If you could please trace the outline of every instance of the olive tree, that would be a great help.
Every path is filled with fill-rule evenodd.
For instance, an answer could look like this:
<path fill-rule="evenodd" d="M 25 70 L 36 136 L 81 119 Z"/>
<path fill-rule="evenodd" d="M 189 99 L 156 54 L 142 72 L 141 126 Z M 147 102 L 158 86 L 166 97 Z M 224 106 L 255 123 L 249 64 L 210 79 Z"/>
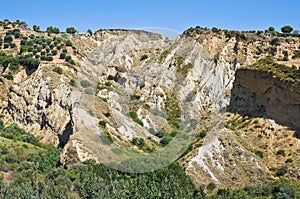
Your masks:
<path fill-rule="evenodd" d="M 73 27 L 67 27 L 66 30 L 67 33 L 72 34 L 74 34 L 78 31 Z"/>
<path fill-rule="evenodd" d="M 283 33 L 287 33 L 288 34 L 292 32 L 293 30 L 293 28 L 289 25 L 288 25 L 281 27 L 282 34 Z"/>

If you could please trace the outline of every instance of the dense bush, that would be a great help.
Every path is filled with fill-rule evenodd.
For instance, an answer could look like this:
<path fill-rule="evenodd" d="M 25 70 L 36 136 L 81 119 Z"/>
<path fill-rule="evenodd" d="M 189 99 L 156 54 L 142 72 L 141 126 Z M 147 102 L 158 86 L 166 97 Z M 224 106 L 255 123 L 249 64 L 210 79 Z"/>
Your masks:
<path fill-rule="evenodd" d="M 47 28 L 46 32 L 50 34 L 51 33 L 55 33 L 56 34 L 60 33 L 60 32 L 59 28 L 51 26 L 47 27 Z"/>
<path fill-rule="evenodd" d="M 59 74 L 62 74 L 63 72 L 62 68 L 58 66 L 54 68 L 53 71 Z"/>
<path fill-rule="evenodd" d="M 160 145 L 161 144 L 164 146 L 168 145 L 172 140 L 172 137 L 167 136 L 163 137 L 160 141 Z"/>
<path fill-rule="evenodd" d="M 15 72 L 19 70 L 19 66 L 15 64 L 11 64 L 9 67 L 9 70 L 13 72 Z"/>
<path fill-rule="evenodd" d="M 59 59 L 65 59 L 66 57 L 66 53 L 62 52 L 60 55 Z"/>
<path fill-rule="evenodd" d="M 288 34 L 292 32 L 293 30 L 293 28 L 289 25 L 288 25 L 281 27 L 282 34 L 283 33 L 287 33 Z"/>
<path fill-rule="evenodd" d="M 21 35 L 20 32 L 16 32 L 14 35 L 14 36 L 16 39 L 21 37 L 19 36 Z"/>
<path fill-rule="evenodd" d="M 9 48 L 9 44 L 8 43 L 4 43 L 3 47 L 5 48 L 3 49 Z"/>
<path fill-rule="evenodd" d="M 114 76 L 113 75 L 109 75 L 107 79 L 110 80 L 114 80 Z"/>
<path fill-rule="evenodd" d="M 10 35 L 6 35 L 4 38 L 4 42 L 7 43 L 14 41 L 13 40 L 12 36 Z"/>
<path fill-rule="evenodd" d="M 33 30 L 37 32 L 41 31 L 40 30 L 40 26 L 36 25 L 33 25 Z"/>
<path fill-rule="evenodd" d="M 300 51 L 296 53 L 294 53 L 296 54 L 292 56 L 292 59 L 295 59 L 300 58 Z"/>
<path fill-rule="evenodd" d="M 102 132 L 99 136 L 99 138 L 103 144 L 105 144 L 109 145 L 113 143 L 113 140 L 109 132 L 107 131 Z"/>
<path fill-rule="evenodd" d="M 107 127 L 106 126 L 106 121 L 102 120 L 100 121 L 99 122 L 99 126 L 103 128 Z"/>
<path fill-rule="evenodd" d="M 66 41 L 66 46 L 72 46 L 72 42 L 69 40 Z"/>
<path fill-rule="evenodd" d="M 71 79 L 69 83 L 71 86 L 77 87 L 78 85 L 76 81 L 77 80 Z"/>
<path fill-rule="evenodd" d="M 148 57 L 148 55 L 142 55 L 140 61 L 146 60 Z"/>
<path fill-rule="evenodd" d="M 131 111 L 130 110 L 129 115 L 133 121 L 142 126 L 143 126 L 143 122 L 139 119 L 136 112 Z"/>
<path fill-rule="evenodd" d="M 80 81 L 80 85 L 84 88 L 86 88 L 90 86 L 90 85 L 89 81 L 85 80 L 81 80 L 83 81 Z"/>
<path fill-rule="evenodd" d="M 255 150 L 254 153 L 261 158 L 263 158 L 264 157 L 264 153 L 263 152 L 259 150 Z"/>
<path fill-rule="evenodd" d="M 4 75 L 5 78 L 9 80 L 13 80 L 13 75 L 11 73 L 7 73 L 9 74 Z"/>
<path fill-rule="evenodd" d="M 53 56 L 57 55 L 57 50 L 52 50 L 51 53 Z"/>
<path fill-rule="evenodd" d="M 87 87 L 89 88 L 85 88 L 84 91 L 84 93 L 88 95 L 94 95 L 94 91 L 93 88 Z"/>
<path fill-rule="evenodd" d="M 73 27 L 67 27 L 66 30 L 67 33 L 72 34 L 74 34 L 78 31 Z"/>
<path fill-rule="evenodd" d="M 10 48 L 15 48 L 16 46 L 16 44 L 14 43 L 9 43 Z"/>

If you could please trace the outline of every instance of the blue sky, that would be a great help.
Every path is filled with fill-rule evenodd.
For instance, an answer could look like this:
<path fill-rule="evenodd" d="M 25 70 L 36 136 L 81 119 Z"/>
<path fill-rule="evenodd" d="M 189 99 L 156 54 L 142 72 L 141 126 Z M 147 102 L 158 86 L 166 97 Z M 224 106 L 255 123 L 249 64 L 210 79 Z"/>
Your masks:
<path fill-rule="evenodd" d="M 73 26 L 81 32 L 86 31 L 89 27 L 94 31 L 103 28 L 126 28 L 131 29 L 149 27 L 156 27 L 172 29 L 182 33 L 187 28 L 199 25 L 202 27 L 216 27 L 224 29 L 245 30 L 265 30 L 270 26 L 274 26 L 278 32 L 283 25 L 290 25 L 299 31 L 300 27 L 300 19 L 299 15 L 300 1 L 296 0 L 214 0 L 186 0 L 184 1 L 168 0 L 77 0 L 70 1 L 58 0 L 38 1 L 28 0 L 1 1 L 0 19 L 6 19 L 14 20 L 19 19 L 26 22 L 31 28 L 33 24 L 40 25 L 42 30 L 51 25 L 58 27 L 63 31 L 69 26 Z"/>

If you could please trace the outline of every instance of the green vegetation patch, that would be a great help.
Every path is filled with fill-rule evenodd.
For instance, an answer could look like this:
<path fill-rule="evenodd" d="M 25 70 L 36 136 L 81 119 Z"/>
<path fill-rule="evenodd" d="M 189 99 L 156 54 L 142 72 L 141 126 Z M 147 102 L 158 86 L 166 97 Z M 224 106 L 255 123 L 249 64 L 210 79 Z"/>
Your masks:
<path fill-rule="evenodd" d="M 133 111 L 131 111 L 130 110 L 129 115 L 133 121 L 142 126 L 143 126 L 143 122 L 139 119 L 137 113 Z"/>
<path fill-rule="evenodd" d="M 168 96 L 165 102 L 165 109 L 167 113 L 167 119 L 177 130 L 180 126 L 181 119 L 181 106 L 180 108 L 179 103 L 175 95 L 173 93 L 170 97 Z"/>
<path fill-rule="evenodd" d="M 186 77 L 188 73 L 190 70 L 191 69 L 193 68 L 193 65 L 189 63 L 190 64 L 188 64 L 181 66 L 177 65 L 176 67 L 176 71 L 182 75 L 182 76 Z"/>
<path fill-rule="evenodd" d="M 300 70 L 295 67 L 289 67 L 285 65 L 281 64 L 275 63 L 271 57 L 268 57 L 264 58 L 259 60 L 259 61 L 252 65 L 247 66 L 246 68 L 251 69 L 260 70 L 268 72 L 270 72 L 274 75 L 282 80 L 292 82 L 299 81 L 300 79 Z"/>
<path fill-rule="evenodd" d="M 102 132 L 99 136 L 99 138 L 103 144 L 109 145 L 113 143 L 113 140 L 109 132 L 107 131 Z"/>

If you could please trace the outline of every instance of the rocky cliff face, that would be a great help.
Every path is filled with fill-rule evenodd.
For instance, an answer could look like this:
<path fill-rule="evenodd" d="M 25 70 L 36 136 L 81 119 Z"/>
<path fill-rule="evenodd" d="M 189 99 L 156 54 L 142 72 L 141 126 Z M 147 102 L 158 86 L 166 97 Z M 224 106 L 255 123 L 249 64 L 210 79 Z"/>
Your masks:
<path fill-rule="evenodd" d="M 223 32 L 201 31 L 188 31 L 176 39 L 169 41 L 164 40 L 160 35 L 141 31 L 115 30 L 100 30 L 91 38 L 76 36 L 68 36 L 77 50 L 76 58 L 80 63 L 80 67 L 71 67 L 67 65 L 60 65 L 64 72 L 60 75 L 52 71 L 53 66 L 43 63 L 35 72 L 28 76 L 20 77 L 10 89 L 7 108 L 12 118 L 43 141 L 65 148 L 61 158 L 62 164 L 69 165 L 92 158 L 104 162 L 116 157 L 129 155 L 123 151 L 134 151 L 134 154 L 151 151 L 159 151 L 163 148 L 161 142 L 163 138 L 172 139 L 171 133 L 177 131 L 183 126 L 193 130 L 197 141 L 203 124 L 216 122 L 226 123 L 227 119 L 212 116 L 221 110 L 225 110 L 230 103 L 235 110 L 251 110 L 252 116 L 267 116 L 281 123 L 299 126 L 299 85 L 281 82 L 267 73 L 261 73 L 257 71 L 235 70 L 252 63 L 265 56 L 272 56 L 279 59 L 293 56 L 300 48 L 299 38 L 276 38 L 270 35 L 243 34 L 229 35 Z M 206 184 L 213 182 L 222 187 L 230 186 L 228 182 L 238 186 L 269 180 L 270 167 L 284 164 L 285 158 L 277 165 L 269 165 L 265 161 L 258 158 L 253 149 L 258 135 L 244 129 L 237 132 L 221 125 L 213 131 L 205 126 L 208 136 L 200 143 L 194 143 L 194 149 L 182 159 L 182 163 L 197 184 Z M 109 134 L 114 144 L 104 144 L 100 138 Z M 247 145 L 246 133 L 253 136 L 253 145 Z M 143 138 L 144 142 L 140 141 L 136 145 L 132 144 L 134 138 Z M 291 137 L 290 143 L 296 146 L 296 140 Z M 267 120 L 266 127 L 272 123 Z M 74 84 L 68 84 L 72 78 Z M 277 160 L 272 156 L 269 160 Z M 284 113 L 283 118 L 278 117 Z"/>
<path fill-rule="evenodd" d="M 72 133 L 73 124 L 72 117 L 72 112 L 71 91 L 67 84 L 66 79 L 60 78 L 57 73 L 50 70 L 49 66 L 43 64 L 40 69 L 18 84 L 14 84 L 10 89 L 7 109 L 13 120 L 23 125 L 30 132 L 34 132 L 37 137 L 43 142 L 60 146 L 64 146 L 68 140 L 68 136 Z"/>
<path fill-rule="evenodd" d="M 278 123 L 296 129 L 299 133 L 300 127 L 300 82 L 294 82 L 284 81 L 275 76 L 271 73 L 257 70 L 245 69 L 238 69 L 236 73 L 234 85 L 232 91 L 232 96 L 230 102 L 230 110 L 236 112 L 254 117 L 262 117 L 274 119 Z"/>

